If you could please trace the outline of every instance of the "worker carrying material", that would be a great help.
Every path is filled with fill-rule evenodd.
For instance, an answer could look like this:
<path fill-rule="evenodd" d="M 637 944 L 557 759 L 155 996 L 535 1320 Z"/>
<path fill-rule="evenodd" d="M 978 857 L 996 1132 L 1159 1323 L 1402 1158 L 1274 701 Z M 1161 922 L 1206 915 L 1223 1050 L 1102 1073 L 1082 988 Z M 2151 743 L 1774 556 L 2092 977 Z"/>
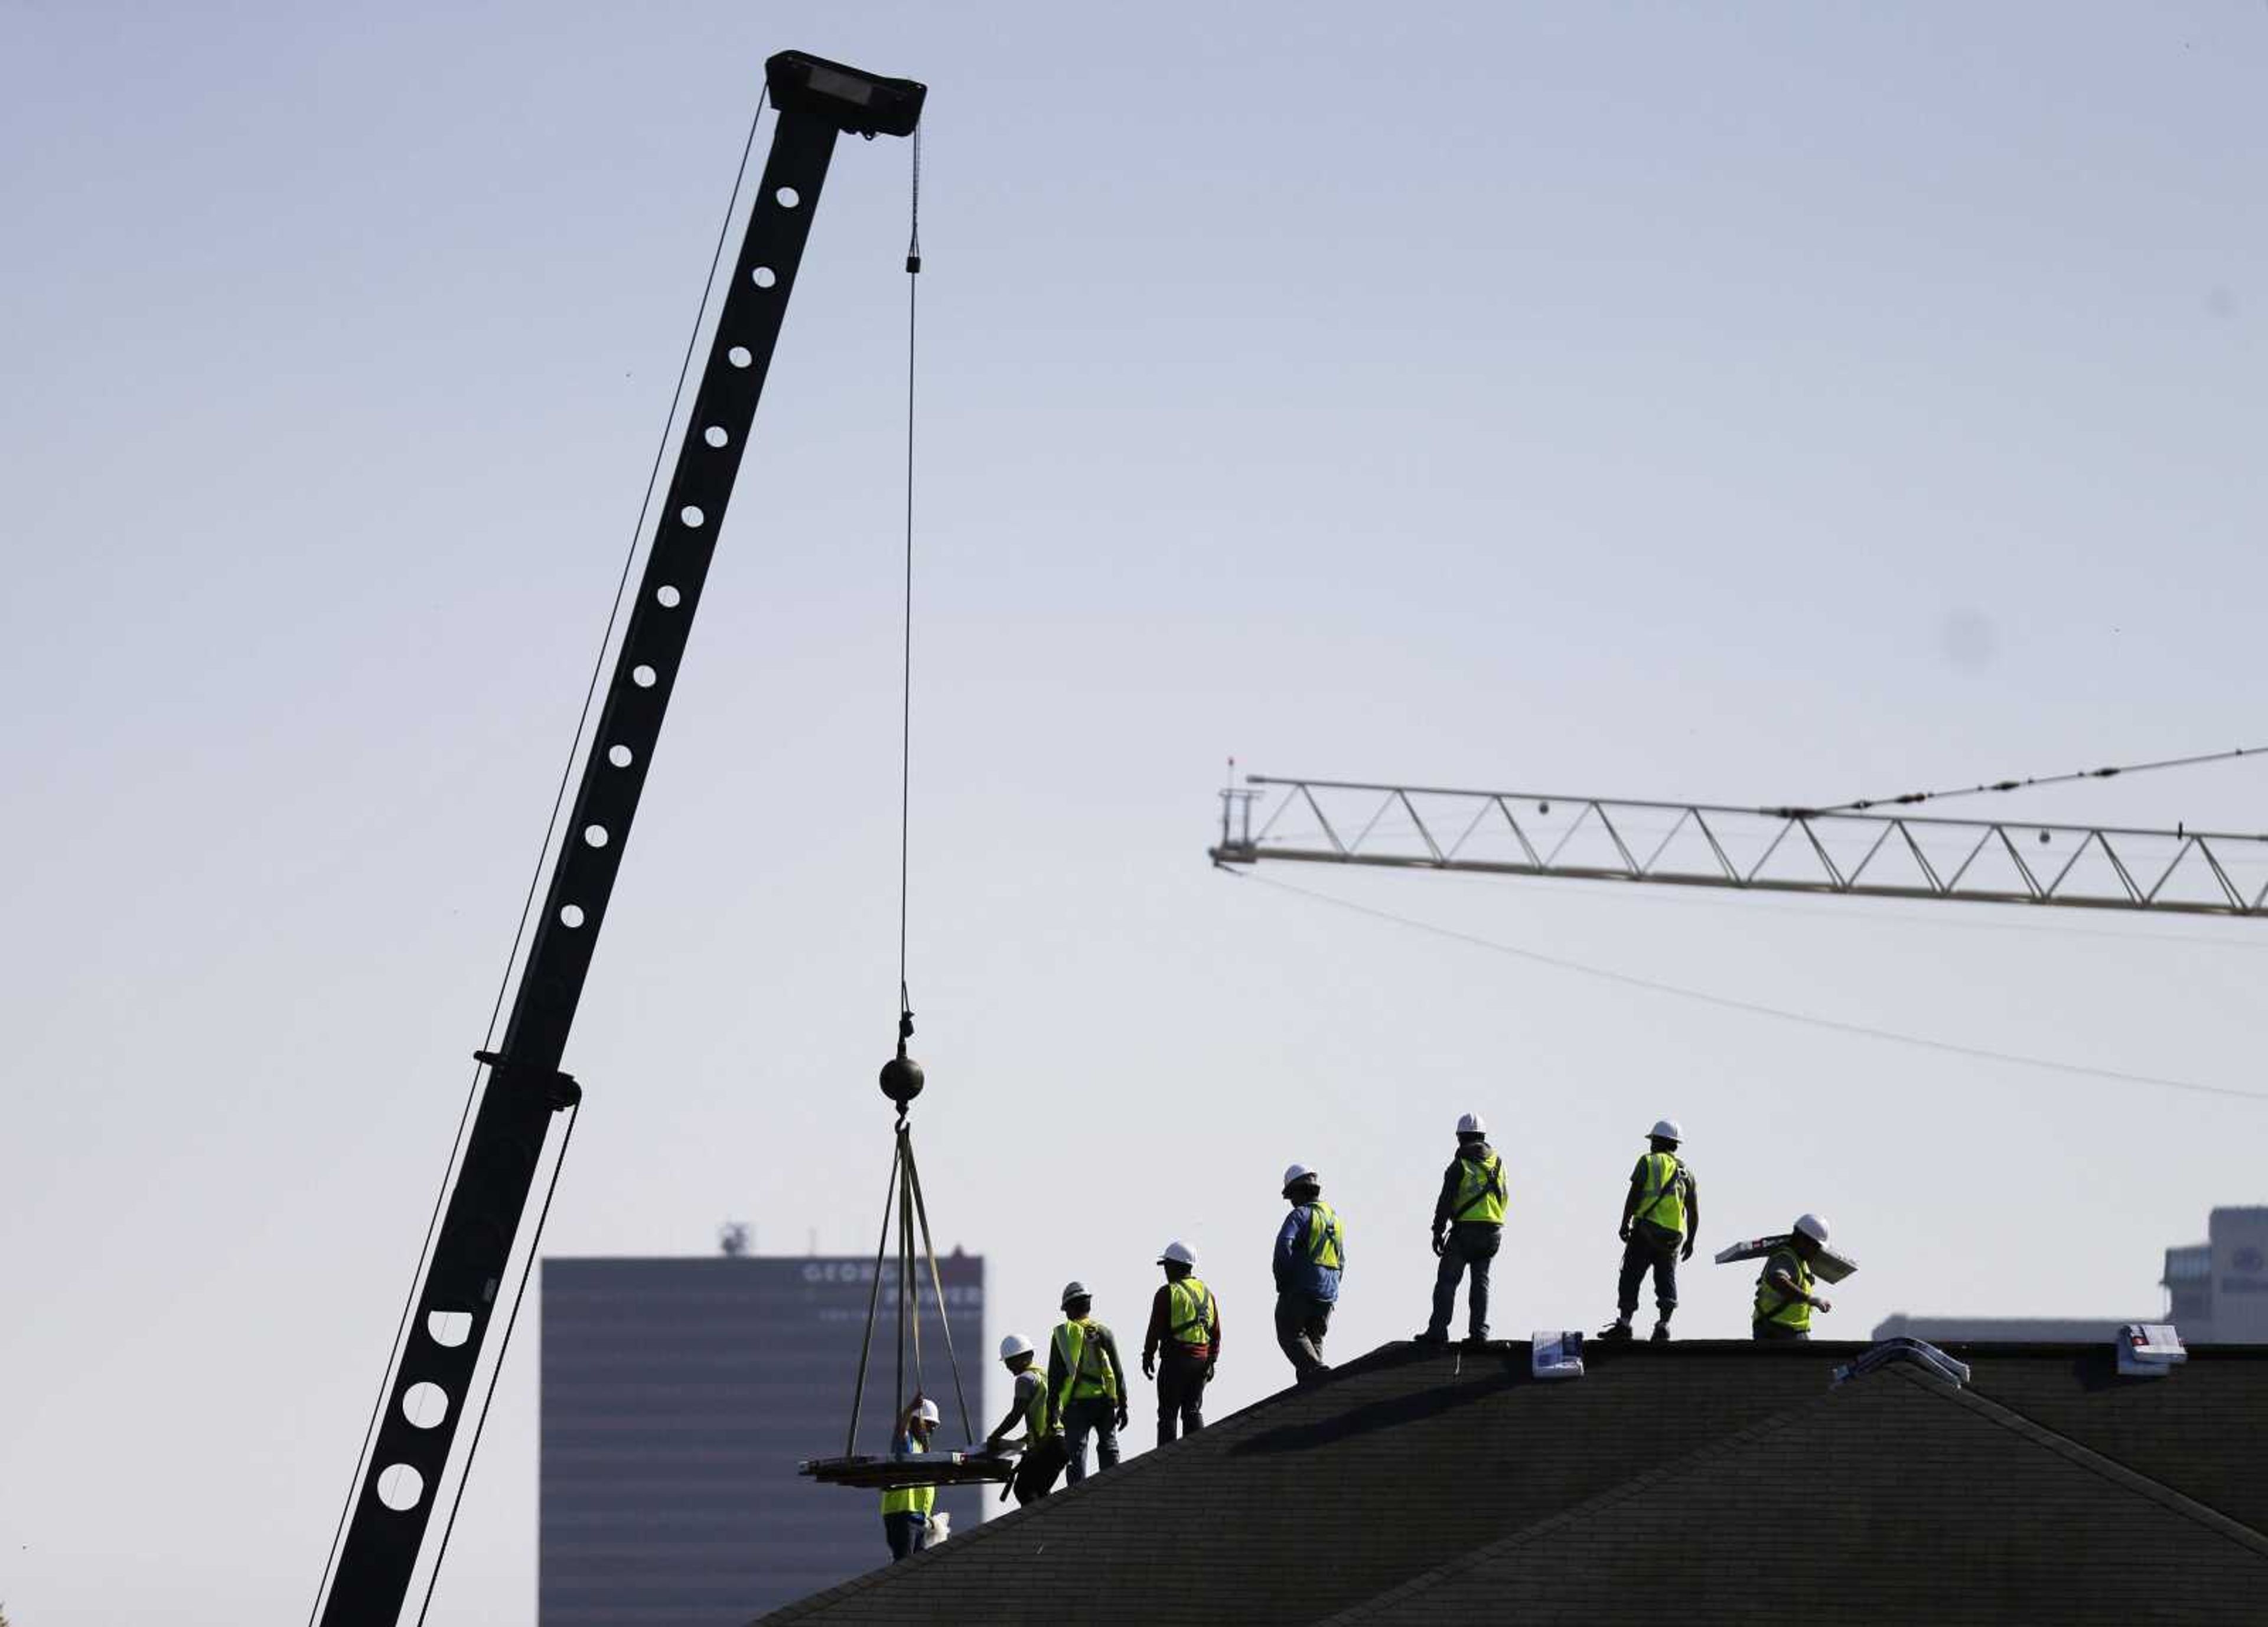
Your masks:
<path fill-rule="evenodd" d="M 885 1534 L 894 1562 L 907 1558 L 927 1541 L 937 1491 L 933 1483 L 884 1489 L 881 1494 L 880 1506 Z M 894 1456 L 910 1456 L 925 1452 L 941 1414 L 935 1402 L 917 1394 L 898 1417 Z"/>
<path fill-rule="evenodd" d="M 1217 1366 L 1220 1345 L 1220 1322 L 1217 1299 L 1211 1289 L 1195 1276 L 1196 1257 L 1181 1241 L 1169 1242 L 1155 1263 L 1163 1269 L 1165 1282 L 1154 1297 L 1141 1359 L 1145 1376 L 1157 1380 L 1159 1446 L 1174 1442 L 1180 1432 L 1193 1433 L 1203 1427 L 1202 1395 Z"/>
<path fill-rule="evenodd" d="M 1285 1170 L 1281 1194 L 1292 1207 L 1276 1240 L 1272 1263 L 1277 1296 L 1275 1320 L 1278 1340 L 1300 1381 L 1309 1381 L 1330 1371 L 1321 1354 L 1330 1317 L 1339 1295 L 1345 1259 L 1344 1226 L 1329 1206 L 1322 1201 L 1320 1176 L 1296 1162 Z"/>
<path fill-rule="evenodd" d="M 1790 1234 L 1767 1255 L 1756 1285 L 1752 1320 L 1752 1338 L 1760 1341 L 1808 1341 L 1813 1309 L 1824 1314 L 1832 1309 L 1828 1299 L 1814 1294 L 1814 1268 L 1829 1239 L 1828 1224 L 1815 1214 L 1807 1213 L 1798 1218 Z"/>
<path fill-rule="evenodd" d="M 1500 1157 L 1487 1143 L 1485 1124 L 1477 1114 L 1467 1113 L 1457 1123 L 1457 1152 L 1444 1172 L 1432 1223 L 1432 1250 L 1440 1258 L 1429 1323 L 1418 1340 L 1425 1344 L 1446 1344 L 1460 1278 L 1469 1270 L 1468 1343 L 1477 1344 L 1487 1340 L 1491 1264 L 1499 1250 L 1508 1197 L 1507 1182 Z"/>
<path fill-rule="evenodd" d="M 1066 1455 L 1060 1426 L 1052 1417 L 1049 1388 L 1037 1366 L 1035 1348 L 1021 1336 L 1012 1333 L 1000 1341 L 999 1356 L 1013 1383 L 1010 1410 L 987 1438 L 987 1450 L 998 1453 L 1020 1421 L 1023 1422 L 1022 1454 L 1011 1484 L 1020 1506 L 1045 1497 L 1064 1469 Z"/>
<path fill-rule="evenodd" d="M 1650 1270 L 1653 1277 L 1657 1319 L 1650 1337 L 1656 1343 L 1669 1339 L 1669 1322 L 1678 1305 L 1676 1266 L 1693 1256 L 1699 1223 L 1697 1185 L 1679 1153 L 1683 1134 L 1676 1120 L 1662 1119 L 1649 1132 L 1649 1150 L 1633 1167 L 1617 1233 L 1624 1245 L 1617 1292 L 1617 1319 L 1600 1336 L 1608 1339 L 1629 1340 L 1641 1285 Z"/>
<path fill-rule="evenodd" d="M 1080 1282 L 1073 1281 L 1065 1286 L 1060 1301 L 1065 1320 L 1056 1327 L 1052 1336 L 1047 1383 L 1052 1414 L 1065 1438 L 1067 1483 L 1076 1484 L 1086 1477 L 1086 1445 L 1090 1432 L 1095 1436 L 1098 1468 L 1109 1469 L 1120 1461 L 1117 1430 L 1128 1425 L 1127 1383 L 1112 1331 L 1091 1317 L 1091 1294 Z"/>

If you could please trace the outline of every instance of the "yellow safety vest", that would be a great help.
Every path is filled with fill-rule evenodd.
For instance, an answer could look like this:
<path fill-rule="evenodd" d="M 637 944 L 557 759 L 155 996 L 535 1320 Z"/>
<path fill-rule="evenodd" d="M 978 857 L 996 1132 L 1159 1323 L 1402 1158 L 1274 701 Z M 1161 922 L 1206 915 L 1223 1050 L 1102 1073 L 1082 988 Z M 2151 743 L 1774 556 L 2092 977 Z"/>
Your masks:
<path fill-rule="evenodd" d="M 935 1506 L 936 1487 L 932 1484 L 886 1489 L 881 1495 L 880 1509 L 884 1515 L 898 1513 L 911 1513 L 919 1514 L 926 1520 Z M 902 1455 L 927 1450 L 909 1435 L 900 1440 L 897 1450 Z"/>
<path fill-rule="evenodd" d="M 1809 1331 L 1811 1310 L 1808 1297 L 1815 1283 L 1810 1269 L 1800 1255 L 1790 1248 L 1777 1250 L 1769 1257 L 1758 1278 L 1753 1315 L 1755 1322 L 1776 1324 L 1797 1331 Z M 1774 1267 L 1786 1261 L 1800 1297 L 1791 1299 L 1771 1280 Z"/>
<path fill-rule="evenodd" d="M 1048 1387 L 1044 1372 L 1035 1372 L 1035 1380 L 1025 1413 L 1027 1447 L 1036 1447 L 1043 1437 L 1049 1433 Z"/>
<path fill-rule="evenodd" d="M 1484 1160 L 1458 1159 L 1460 1182 L 1451 1218 L 1454 1221 L 1469 1221 L 1501 1225 L 1506 1212 L 1508 1192 L 1500 1157 L 1491 1151 Z"/>
<path fill-rule="evenodd" d="M 1091 1318 L 1064 1321 L 1054 1331 L 1055 1346 L 1063 1355 L 1066 1375 L 1062 1394 L 1055 1400 L 1058 1415 L 1070 1401 L 1100 1395 L 1116 1401 L 1118 1396 L 1118 1380 L 1114 1366 L 1104 1354 L 1101 1341 L 1090 1334 L 1105 1330 Z"/>
<path fill-rule="evenodd" d="M 1211 1290 L 1193 1275 L 1167 1283 L 1168 1307 L 1167 1339 L 1184 1345 L 1211 1344 L 1213 1321 L 1213 1299 Z"/>
<path fill-rule="evenodd" d="M 1647 1220 L 1682 1237 L 1685 1231 L 1683 1168 L 1675 1154 L 1661 1152 L 1646 1154 L 1639 1162 L 1646 1174 L 1646 1184 L 1640 1202 L 1633 1215 L 1633 1220 Z"/>
<path fill-rule="evenodd" d="M 1343 1228 L 1334 1211 L 1319 1198 L 1307 1204 L 1309 1213 L 1305 1240 L 1305 1251 L 1309 1263 L 1331 1270 L 1343 1270 Z"/>

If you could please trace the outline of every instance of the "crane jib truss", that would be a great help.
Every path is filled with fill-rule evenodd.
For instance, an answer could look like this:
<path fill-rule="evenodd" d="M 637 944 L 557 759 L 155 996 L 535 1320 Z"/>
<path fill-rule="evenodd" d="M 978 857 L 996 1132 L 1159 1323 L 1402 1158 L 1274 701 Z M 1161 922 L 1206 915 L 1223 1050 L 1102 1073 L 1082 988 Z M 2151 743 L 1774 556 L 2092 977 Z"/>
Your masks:
<path fill-rule="evenodd" d="M 2268 835 L 1993 821 L 1439 788 L 1253 775 L 1222 791 L 1220 841 L 1208 853 L 1218 866 L 1287 861 L 1673 885 L 1748 891 L 1960 901 L 2250 917 L 2268 915 Z M 1282 793 L 1255 830 L 1255 803 Z"/>
<path fill-rule="evenodd" d="M 925 89 L 791 51 L 766 63 L 766 87 L 777 122 L 619 649 L 497 1052 L 489 1070 L 398 1360 L 391 1368 L 373 1447 L 362 1468 L 320 1617 L 326 1627 L 394 1627 L 409 1590 L 496 1304 L 556 1112 L 580 1101 L 580 1089 L 559 1067 L 602 922 L 838 136 L 910 136 L 920 118 Z M 437 1386 L 446 1407 L 438 1422 L 408 1404 L 412 1389 Z"/>

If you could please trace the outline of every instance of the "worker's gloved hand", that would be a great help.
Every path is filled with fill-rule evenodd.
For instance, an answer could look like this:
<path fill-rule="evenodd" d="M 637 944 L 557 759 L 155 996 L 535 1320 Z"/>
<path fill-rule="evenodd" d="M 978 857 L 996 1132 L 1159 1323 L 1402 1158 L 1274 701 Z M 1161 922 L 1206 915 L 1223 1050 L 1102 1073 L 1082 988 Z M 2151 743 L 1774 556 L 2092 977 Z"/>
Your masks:
<path fill-rule="evenodd" d="M 1116 1421 L 1117 1427 L 1123 1429 L 1129 1427 L 1130 1418 L 1129 1410 L 1122 1399 L 1116 1410 Z"/>
<path fill-rule="evenodd" d="M 1681 1252 L 1681 1259 L 1684 1262 L 1690 1262 L 1694 1256 L 1695 1249 L 1695 1244 L 1690 1239 L 1683 1247 Z"/>
<path fill-rule="evenodd" d="M 1214 1377 L 1217 1370 L 1217 1361 L 1209 1361 L 1204 1374 L 1205 1380 L 1210 1383 Z"/>
<path fill-rule="evenodd" d="M 1154 1380 L 1156 1373 L 1156 1362 L 1153 1355 L 1145 1352 L 1142 1361 L 1142 1367 L 1145 1378 Z"/>
<path fill-rule="evenodd" d="M 1624 1221 L 1618 1227 L 1618 1238 L 1626 1244 L 1631 1240 L 1632 1233 L 1631 1226 L 1628 1221 Z"/>
<path fill-rule="evenodd" d="M 1811 1300 L 1812 1307 L 1823 1314 L 1831 1311 L 1831 1304 L 1826 1298 L 1815 1297 Z"/>
<path fill-rule="evenodd" d="M 1442 1234 L 1436 1233 L 1432 1235 L 1432 1251 L 1437 1257 L 1444 1255 L 1446 1249 L 1446 1237 Z"/>

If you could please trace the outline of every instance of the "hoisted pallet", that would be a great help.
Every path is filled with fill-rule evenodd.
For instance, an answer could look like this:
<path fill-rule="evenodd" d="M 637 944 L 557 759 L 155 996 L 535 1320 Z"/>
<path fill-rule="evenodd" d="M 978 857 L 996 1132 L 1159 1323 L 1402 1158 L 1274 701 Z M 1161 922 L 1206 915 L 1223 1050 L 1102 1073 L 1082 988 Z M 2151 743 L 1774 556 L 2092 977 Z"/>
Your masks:
<path fill-rule="evenodd" d="M 902 1002 L 897 1055 L 881 1070 L 880 1088 L 898 1107 L 894 1154 L 848 1434 L 842 1455 L 802 1460 L 798 1471 L 819 1483 L 873 1490 L 1005 1482 L 1014 1473 L 1014 1454 L 976 1445 L 953 1344 L 949 1318 L 910 1134 L 907 1109 L 925 1084 L 922 1069 L 906 1052 L 913 1029 L 912 1013 Z M 916 1234 L 941 1325 L 967 1450 L 861 1454 L 857 1450 L 858 1428 L 894 1221 L 897 1240 L 897 1394 L 908 1395 L 906 1357 L 911 1352 L 915 1397 L 924 1387 L 919 1310 L 921 1276 L 917 1270 Z"/>

